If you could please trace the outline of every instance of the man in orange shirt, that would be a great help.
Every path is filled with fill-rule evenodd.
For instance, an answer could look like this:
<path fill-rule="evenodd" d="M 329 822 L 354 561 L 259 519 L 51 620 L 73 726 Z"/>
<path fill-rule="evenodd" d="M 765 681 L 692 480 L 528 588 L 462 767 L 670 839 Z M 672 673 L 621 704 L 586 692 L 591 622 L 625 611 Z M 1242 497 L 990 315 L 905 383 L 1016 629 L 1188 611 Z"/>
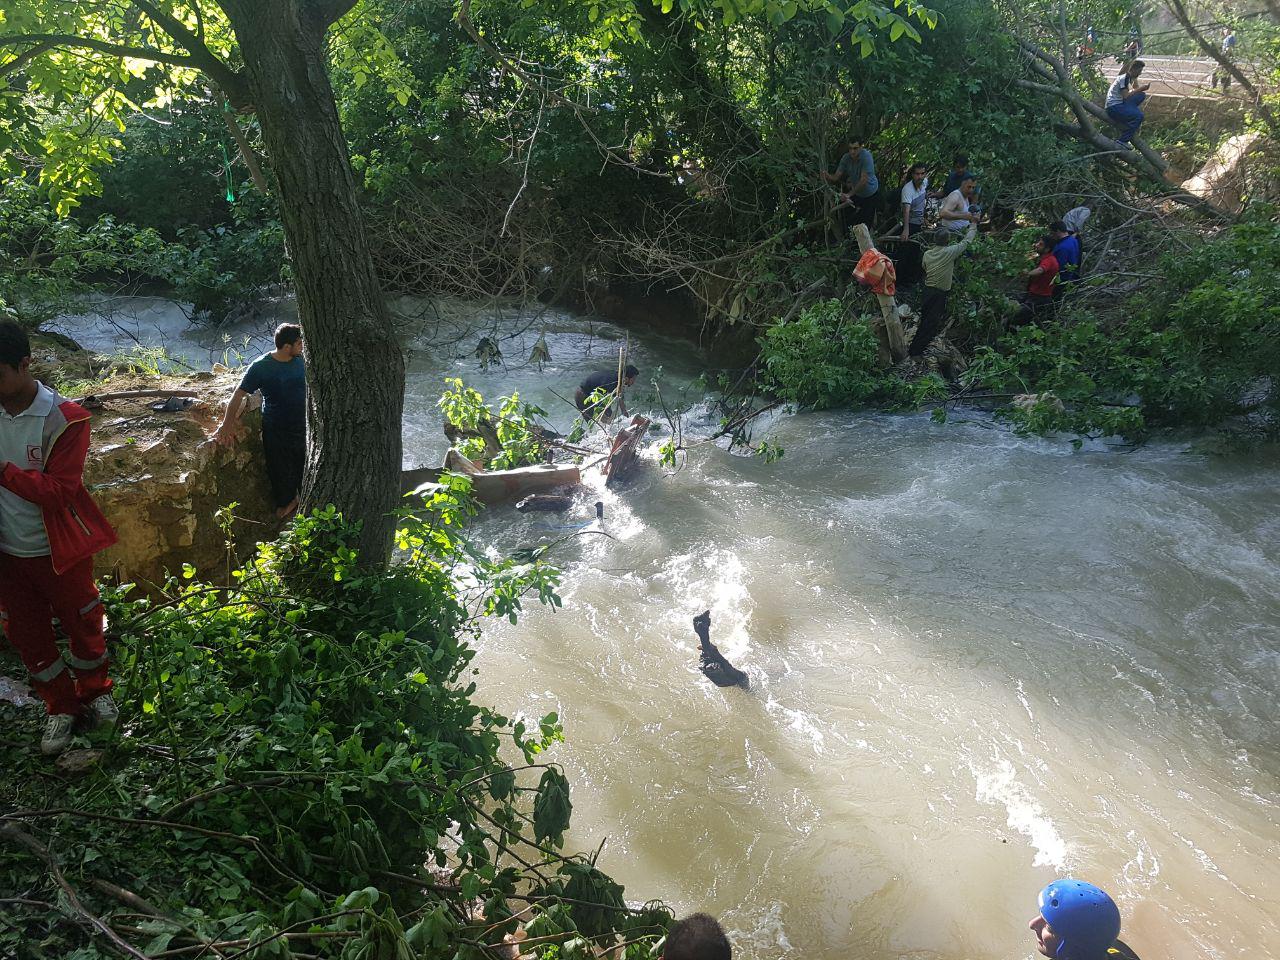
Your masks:
<path fill-rule="evenodd" d="M 1054 237 L 1045 234 L 1036 241 L 1034 249 L 1037 260 L 1037 265 L 1025 274 L 1027 289 L 1020 299 L 1021 307 L 1009 320 L 1009 325 L 1015 327 L 1038 321 L 1052 312 L 1054 301 L 1054 282 L 1061 268 L 1053 253 Z"/>

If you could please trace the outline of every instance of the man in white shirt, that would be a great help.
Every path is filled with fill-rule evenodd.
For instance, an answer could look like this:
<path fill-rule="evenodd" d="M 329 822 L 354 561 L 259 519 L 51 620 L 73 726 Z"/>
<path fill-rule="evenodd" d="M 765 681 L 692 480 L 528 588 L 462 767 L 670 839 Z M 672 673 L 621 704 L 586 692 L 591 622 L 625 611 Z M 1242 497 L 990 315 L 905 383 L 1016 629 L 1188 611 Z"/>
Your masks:
<path fill-rule="evenodd" d="M 911 167 L 908 181 L 902 187 L 900 199 L 901 205 L 902 227 L 901 240 L 907 240 L 923 228 L 925 216 L 925 208 L 928 186 L 928 181 L 925 175 L 926 171 L 924 164 L 918 163 Z"/>
<path fill-rule="evenodd" d="M 978 223 L 981 215 L 971 210 L 971 202 L 976 190 L 976 180 L 972 174 L 966 174 L 959 187 L 945 198 L 939 212 L 939 218 L 942 226 L 953 232 L 958 233 L 966 229 L 969 225 Z"/>
<path fill-rule="evenodd" d="M 1106 100 L 1106 111 L 1110 119 L 1121 128 L 1121 135 L 1115 138 L 1117 143 L 1126 148 L 1130 146 L 1131 140 L 1137 133 L 1145 117 L 1140 105 L 1146 98 L 1150 85 L 1137 82 L 1145 66 L 1142 60 L 1133 60 L 1116 78 L 1109 88 Z"/>

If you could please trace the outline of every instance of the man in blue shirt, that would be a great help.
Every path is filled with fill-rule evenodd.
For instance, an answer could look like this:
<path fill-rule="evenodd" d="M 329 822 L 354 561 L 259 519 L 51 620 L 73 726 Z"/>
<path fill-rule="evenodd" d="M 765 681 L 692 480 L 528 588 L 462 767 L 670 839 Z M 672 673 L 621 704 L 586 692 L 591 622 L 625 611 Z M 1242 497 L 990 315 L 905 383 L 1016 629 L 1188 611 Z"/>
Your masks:
<path fill-rule="evenodd" d="M 1055 299 L 1059 299 L 1079 279 L 1082 257 L 1082 253 L 1079 239 L 1068 229 L 1063 221 L 1055 221 L 1048 230 L 1055 240 L 1053 254 L 1059 265 L 1059 271 L 1054 290 Z"/>
<path fill-rule="evenodd" d="M 964 180 L 968 178 L 969 159 L 964 153 L 956 153 L 953 159 L 953 166 L 947 177 L 942 189 L 936 194 L 940 198 L 945 198 L 960 187 Z"/>
<path fill-rule="evenodd" d="M 838 184 L 842 195 L 852 203 L 854 213 L 845 224 L 845 228 L 862 223 L 871 223 L 875 210 L 875 202 L 879 187 L 872 155 L 864 146 L 861 136 L 850 136 L 846 153 L 840 158 L 835 173 L 821 172 L 821 176 L 829 183 Z"/>
<path fill-rule="evenodd" d="M 250 364 L 229 403 L 223 421 L 214 437 L 217 443 L 228 447 L 237 440 L 243 408 L 250 394 L 261 391 L 263 397 L 262 430 L 265 459 L 277 516 L 284 519 L 296 511 L 306 456 L 306 391 L 302 331 L 297 324 L 286 323 L 279 326 L 274 335 L 276 349 Z"/>

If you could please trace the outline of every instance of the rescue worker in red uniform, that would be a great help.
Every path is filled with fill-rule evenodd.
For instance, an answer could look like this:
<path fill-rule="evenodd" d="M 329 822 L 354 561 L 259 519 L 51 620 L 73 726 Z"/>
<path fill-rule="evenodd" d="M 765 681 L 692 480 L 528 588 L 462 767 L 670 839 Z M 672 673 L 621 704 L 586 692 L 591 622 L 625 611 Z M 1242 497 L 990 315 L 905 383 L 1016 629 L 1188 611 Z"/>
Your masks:
<path fill-rule="evenodd" d="M 40 748 L 47 755 L 59 753 L 70 743 L 76 719 L 83 717 L 94 727 L 115 726 L 119 713 L 112 697 L 104 632 L 104 613 L 92 573 L 92 556 L 116 542 L 116 535 L 84 486 L 83 472 L 90 436 L 89 412 L 36 380 L 30 372 L 31 352 L 28 336 L 15 322 L 0 322 L 0 605 L 5 633 L 30 673 L 33 687 L 45 702 L 48 716 Z M 67 654 L 59 652 L 53 626 L 55 617 L 69 641 Z"/>

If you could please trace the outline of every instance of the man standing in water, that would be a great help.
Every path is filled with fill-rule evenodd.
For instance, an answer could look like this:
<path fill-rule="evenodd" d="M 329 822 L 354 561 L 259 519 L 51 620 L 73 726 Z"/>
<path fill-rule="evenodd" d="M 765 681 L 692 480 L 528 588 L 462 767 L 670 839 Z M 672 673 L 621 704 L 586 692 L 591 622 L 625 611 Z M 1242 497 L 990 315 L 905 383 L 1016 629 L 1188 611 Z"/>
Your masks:
<path fill-rule="evenodd" d="M 617 368 L 610 370 L 597 372 L 586 377 L 579 385 L 575 392 L 575 405 L 584 419 L 598 419 L 606 423 L 613 418 L 612 407 L 612 395 L 617 394 L 620 412 L 624 417 L 628 415 L 623 395 L 619 388 Z M 628 364 L 623 372 L 623 387 L 633 386 L 639 373 L 637 368 Z M 589 404 L 590 397 L 598 390 L 603 390 L 611 396 L 595 404 Z"/>
<path fill-rule="evenodd" d="M 1138 960 L 1136 954 L 1118 938 L 1121 927 L 1120 913 L 1114 901 L 1102 889 L 1083 881 L 1066 878 L 1053 881 L 1041 891 L 1038 898 L 1039 913 L 1027 925 L 1036 937 L 1039 953 L 1052 960 Z"/>
<path fill-rule="evenodd" d="M 262 430 L 266 465 L 277 515 L 282 520 L 296 512 L 306 456 L 306 393 L 302 330 L 297 324 L 286 323 L 279 326 L 274 333 L 275 350 L 264 355 L 250 365 L 228 404 L 223 421 L 215 435 L 215 442 L 228 447 L 238 438 L 243 408 L 250 394 L 260 391 L 263 395 Z"/>
<path fill-rule="evenodd" d="M 69 745 L 77 718 L 86 718 L 93 727 L 114 727 L 118 719 L 104 633 L 104 612 L 93 577 L 93 555 L 116 543 L 116 535 L 84 486 L 83 471 L 90 440 L 90 413 L 36 380 L 30 372 L 31 350 L 27 334 L 14 322 L 0 322 L 0 613 L 6 635 L 29 671 L 34 689 L 46 703 L 47 719 L 40 750 L 47 755 L 59 754 Z M 60 654 L 52 626 L 55 617 L 69 640 L 67 655 Z"/>

